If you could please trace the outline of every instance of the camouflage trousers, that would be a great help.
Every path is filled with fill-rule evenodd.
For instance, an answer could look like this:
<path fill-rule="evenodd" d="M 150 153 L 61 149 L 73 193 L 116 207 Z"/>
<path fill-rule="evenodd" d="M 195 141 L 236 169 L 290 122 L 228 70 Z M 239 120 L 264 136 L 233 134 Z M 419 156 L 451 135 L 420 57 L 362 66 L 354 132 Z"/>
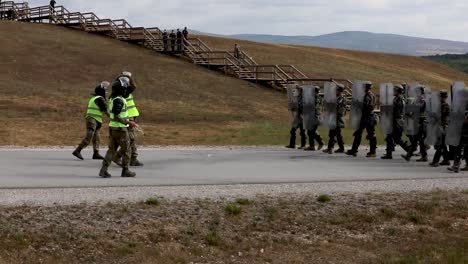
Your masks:
<path fill-rule="evenodd" d="M 87 116 L 86 121 L 86 133 L 85 137 L 79 145 L 78 148 L 81 150 L 86 148 L 92 141 L 93 145 L 93 149 L 95 153 L 99 151 L 100 139 L 100 135 L 99 133 L 102 126 L 102 124 L 93 118 Z"/>
<path fill-rule="evenodd" d="M 122 162 L 122 169 L 128 169 L 130 164 L 130 143 L 129 134 L 126 128 L 122 128 L 116 129 L 110 128 L 109 131 L 110 135 L 109 136 L 109 148 L 106 154 L 105 158 L 103 162 L 103 167 L 109 167 L 115 155 L 117 155 L 117 151 L 119 147 L 121 148 Z"/>
<path fill-rule="evenodd" d="M 138 155 L 136 139 L 135 130 L 136 129 L 128 127 L 128 131 L 129 141 L 129 145 L 131 161 L 133 161 L 137 160 Z M 118 153 L 117 153 L 115 158 L 119 160 L 123 155 L 122 156 L 123 150 L 121 149 L 119 149 Z"/>

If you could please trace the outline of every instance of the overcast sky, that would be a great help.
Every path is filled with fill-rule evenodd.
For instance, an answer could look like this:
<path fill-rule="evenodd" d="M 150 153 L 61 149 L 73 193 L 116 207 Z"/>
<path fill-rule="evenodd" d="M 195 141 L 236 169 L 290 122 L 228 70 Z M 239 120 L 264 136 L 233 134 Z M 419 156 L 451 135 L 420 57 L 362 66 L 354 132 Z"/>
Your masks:
<path fill-rule="evenodd" d="M 211 33 L 229 34 L 246 33 L 290 35 L 317 35 L 345 31 L 367 31 L 379 33 L 391 33 L 414 36 L 464 41 L 468 42 L 468 0 L 301 0 L 246 0 L 242 1 L 226 0 L 74 0 L 57 0 L 57 5 L 63 5 L 71 11 L 92 11 L 100 17 L 107 18 L 125 18 L 134 26 L 157 26 L 161 28 L 174 28 L 186 26 L 193 29 Z M 31 0 L 30 6 L 48 4 L 48 0 Z"/>

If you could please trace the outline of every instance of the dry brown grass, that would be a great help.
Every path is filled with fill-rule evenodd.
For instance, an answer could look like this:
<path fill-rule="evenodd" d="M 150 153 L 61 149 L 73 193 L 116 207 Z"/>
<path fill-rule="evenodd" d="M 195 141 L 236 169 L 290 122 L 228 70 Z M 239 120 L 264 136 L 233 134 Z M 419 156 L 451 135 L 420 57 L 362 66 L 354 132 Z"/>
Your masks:
<path fill-rule="evenodd" d="M 41 207 L 0 208 L 0 263 L 34 263 L 38 262 L 47 263 L 165 263 L 334 263 L 466 263 L 467 257 L 466 246 L 468 242 L 468 192 L 435 191 L 430 193 L 333 195 L 331 203 L 321 203 L 313 196 L 257 197 L 246 204 L 232 201 L 192 200 L 168 201 L 158 198 L 158 203 L 118 204 Z M 241 208 L 234 214 L 226 210 L 227 205 Z"/>

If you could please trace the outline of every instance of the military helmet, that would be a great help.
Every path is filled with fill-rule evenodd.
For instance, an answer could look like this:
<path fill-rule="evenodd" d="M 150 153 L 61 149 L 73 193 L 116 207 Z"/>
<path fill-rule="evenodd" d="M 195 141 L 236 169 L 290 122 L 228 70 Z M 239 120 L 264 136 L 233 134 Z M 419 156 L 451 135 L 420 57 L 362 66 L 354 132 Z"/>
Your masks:
<path fill-rule="evenodd" d="M 373 83 L 370 81 L 366 81 L 364 84 L 366 89 L 372 89 L 373 87 Z"/>
<path fill-rule="evenodd" d="M 103 81 L 102 83 L 101 81 L 100 87 L 105 90 L 107 90 L 107 89 L 110 85 L 111 84 L 107 81 Z"/>
<path fill-rule="evenodd" d="M 314 86 L 315 92 L 317 92 L 315 93 L 320 92 L 321 89 L 320 86 Z"/>
<path fill-rule="evenodd" d="M 441 92 L 440 90 L 440 96 L 443 98 L 448 98 L 448 92 L 446 90 L 442 90 Z"/>
<path fill-rule="evenodd" d="M 402 85 L 395 85 L 394 87 L 394 91 L 395 91 L 399 93 L 403 93 L 404 91 L 404 89 Z"/>
<path fill-rule="evenodd" d="M 346 87 L 342 84 L 337 84 L 337 91 L 339 92 L 343 92 L 345 88 Z"/>
<path fill-rule="evenodd" d="M 122 75 L 127 77 L 130 78 L 132 77 L 132 73 L 127 71 L 124 71 L 123 70 Z"/>

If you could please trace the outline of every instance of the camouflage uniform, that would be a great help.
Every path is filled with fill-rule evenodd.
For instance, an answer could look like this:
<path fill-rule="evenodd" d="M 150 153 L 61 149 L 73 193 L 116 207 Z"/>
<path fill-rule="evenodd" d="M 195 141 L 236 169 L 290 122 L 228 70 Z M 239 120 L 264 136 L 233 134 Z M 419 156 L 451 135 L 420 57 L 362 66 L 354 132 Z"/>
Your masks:
<path fill-rule="evenodd" d="M 78 147 L 80 150 L 85 149 L 92 141 L 93 145 L 93 149 L 94 153 L 99 153 L 100 139 L 100 130 L 103 124 L 99 122 L 95 119 L 91 117 L 86 117 L 86 129 L 87 129 L 85 137 L 79 145 Z"/>
<path fill-rule="evenodd" d="M 304 127 L 303 122 L 303 105 L 302 96 L 300 96 L 298 102 L 297 116 L 294 118 L 296 119 L 294 122 L 295 125 L 291 128 L 290 133 L 290 143 L 288 147 L 295 148 L 296 142 L 296 132 L 298 128 L 300 130 L 301 144 L 301 148 L 304 148 L 306 144 L 306 136 Z"/>
<path fill-rule="evenodd" d="M 455 155 L 454 164 L 453 168 L 449 169 L 452 171 L 458 172 L 460 168 L 462 158 L 463 159 L 464 159 L 466 163 L 467 167 L 463 170 L 468 170 L 468 103 L 466 106 L 465 117 L 465 121 L 463 125 L 462 132 L 462 137 L 460 141 L 460 143 L 455 149 Z"/>
<path fill-rule="evenodd" d="M 411 142 L 411 146 L 409 147 L 409 151 L 407 155 L 403 155 L 404 158 L 409 161 L 410 159 L 418 148 L 419 145 L 419 147 L 421 155 L 421 159 L 417 161 L 427 161 L 427 147 L 425 143 L 425 140 L 427 136 L 427 128 L 426 107 L 426 103 L 425 99 L 421 97 L 420 105 L 419 126 L 418 134 L 413 136 L 409 136 L 410 142 Z"/>
<path fill-rule="evenodd" d="M 403 124 L 404 126 L 404 114 L 405 102 L 403 97 L 401 95 L 395 96 L 393 104 L 393 133 L 386 136 L 386 143 L 387 141 L 386 155 L 382 158 L 392 158 L 392 154 L 395 149 L 395 144 L 399 145 L 407 152 L 409 151 L 409 147 L 406 142 L 404 142 L 402 138 L 404 129 Z"/>
<path fill-rule="evenodd" d="M 451 111 L 450 105 L 446 102 L 445 102 L 441 104 L 441 128 L 442 133 L 441 137 L 438 141 L 437 145 L 435 146 L 436 152 L 434 156 L 433 161 L 430 165 L 437 166 L 438 166 L 441 158 L 443 157 L 443 163 L 441 164 L 450 164 L 450 154 L 447 146 L 445 142 L 446 134 L 446 130 L 448 127 L 449 123 L 449 119 Z"/>
<path fill-rule="evenodd" d="M 337 124 L 336 128 L 329 131 L 329 133 L 328 152 L 333 151 L 335 144 L 338 143 L 339 149 L 336 151 L 341 153 L 344 152 L 344 142 L 342 134 L 342 130 L 345 126 L 345 122 L 344 118 L 346 114 L 346 110 L 347 104 L 346 99 L 344 96 L 340 95 L 338 96 L 337 97 Z"/>
<path fill-rule="evenodd" d="M 361 121 L 359 129 L 357 129 L 353 135 L 354 136 L 354 140 L 352 148 L 348 153 L 354 155 L 357 153 L 362 140 L 362 136 L 364 129 L 368 133 L 366 139 L 369 140 L 370 147 L 370 151 L 367 156 L 375 155 L 377 147 L 377 140 L 375 132 L 375 127 L 377 123 L 377 119 L 374 110 L 376 102 L 375 95 L 371 91 L 367 91 L 364 97 L 363 104 Z"/>
<path fill-rule="evenodd" d="M 309 139 L 309 143 L 310 147 L 308 150 L 315 150 L 315 142 L 316 140 L 319 145 L 319 150 L 323 145 L 324 143 L 322 138 L 318 132 L 318 128 L 319 124 L 318 124 L 311 130 L 307 130 L 307 135 Z M 318 121 L 320 117 L 322 109 L 322 100 L 318 94 L 315 98 L 315 117 Z"/>

